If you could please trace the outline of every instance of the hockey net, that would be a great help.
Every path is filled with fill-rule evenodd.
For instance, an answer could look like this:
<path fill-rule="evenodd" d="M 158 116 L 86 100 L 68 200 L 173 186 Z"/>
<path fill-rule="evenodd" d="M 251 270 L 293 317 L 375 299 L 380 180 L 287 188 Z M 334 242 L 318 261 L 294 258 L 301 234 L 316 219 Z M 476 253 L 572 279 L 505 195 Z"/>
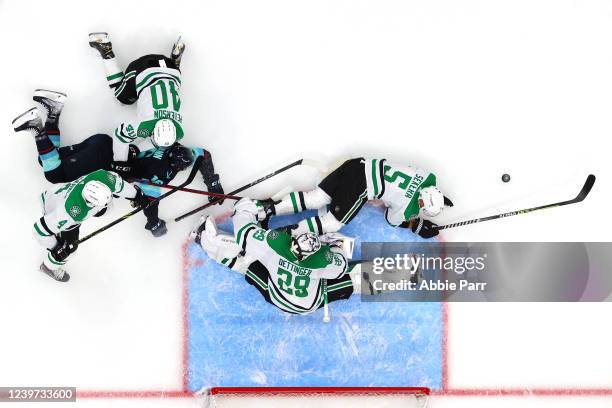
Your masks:
<path fill-rule="evenodd" d="M 235 387 L 219 387 L 209 389 L 207 399 L 207 407 L 212 408 L 335 408 L 343 407 L 354 408 L 425 408 L 428 403 L 429 389 L 421 387 L 247 387 L 243 388 Z"/>

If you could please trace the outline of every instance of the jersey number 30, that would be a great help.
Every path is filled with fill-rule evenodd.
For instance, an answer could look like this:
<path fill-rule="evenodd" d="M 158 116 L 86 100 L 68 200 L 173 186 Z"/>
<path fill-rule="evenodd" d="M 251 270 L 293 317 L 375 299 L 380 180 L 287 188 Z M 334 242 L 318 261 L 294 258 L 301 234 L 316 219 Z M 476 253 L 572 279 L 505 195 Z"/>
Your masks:
<path fill-rule="evenodd" d="M 278 281 L 278 285 L 280 289 L 290 295 L 294 295 L 301 298 L 308 296 L 308 292 L 307 290 L 310 283 L 310 278 L 307 276 L 296 276 L 292 283 L 293 275 L 289 271 L 279 268 L 277 272 L 279 276 Z"/>

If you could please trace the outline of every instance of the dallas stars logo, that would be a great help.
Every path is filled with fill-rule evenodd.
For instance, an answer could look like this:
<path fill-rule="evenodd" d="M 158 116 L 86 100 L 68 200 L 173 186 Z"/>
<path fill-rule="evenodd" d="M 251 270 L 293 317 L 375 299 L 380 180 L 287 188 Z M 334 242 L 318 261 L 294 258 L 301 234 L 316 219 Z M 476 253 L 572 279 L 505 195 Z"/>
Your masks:
<path fill-rule="evenodd" d="M 80 207 L 75 205 L 70 208 L 69 212 L 72 217 L 76 217 L 81 214 L 81 209 Z"/>

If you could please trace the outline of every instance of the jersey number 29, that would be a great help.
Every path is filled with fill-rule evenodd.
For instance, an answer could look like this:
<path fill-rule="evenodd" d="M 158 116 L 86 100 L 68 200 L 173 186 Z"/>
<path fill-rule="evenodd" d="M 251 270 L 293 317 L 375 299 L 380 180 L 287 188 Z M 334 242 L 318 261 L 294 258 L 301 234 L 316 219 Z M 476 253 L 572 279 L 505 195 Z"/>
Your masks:
<path fill-rule="evenodd" d="M 293 276 L 289 271 L 279 268 L 277 272 L 279 277 L 277 282 L 280 289 L 290 295 L 296 294 L 294 295 L 302 298 L 308 296 L 308 292 L 307 290 L 310 283 L 310 278 L 307 276 L 296 276 L 294 281 Z"/>

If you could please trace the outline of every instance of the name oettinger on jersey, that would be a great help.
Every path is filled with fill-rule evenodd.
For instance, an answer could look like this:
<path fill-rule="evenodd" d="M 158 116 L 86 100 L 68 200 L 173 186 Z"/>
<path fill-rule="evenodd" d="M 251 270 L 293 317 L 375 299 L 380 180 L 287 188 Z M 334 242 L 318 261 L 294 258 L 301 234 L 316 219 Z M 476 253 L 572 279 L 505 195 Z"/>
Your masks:
<path fill-rule="evenodd" d="M 312 270 L 308 268 L 297 265 L 287 260 L 281 258 L 280 260 L 279 258 L 279 267 L 283 269 L 294 273 L 300 276 L 309 276 L 312 272 Z"/>

